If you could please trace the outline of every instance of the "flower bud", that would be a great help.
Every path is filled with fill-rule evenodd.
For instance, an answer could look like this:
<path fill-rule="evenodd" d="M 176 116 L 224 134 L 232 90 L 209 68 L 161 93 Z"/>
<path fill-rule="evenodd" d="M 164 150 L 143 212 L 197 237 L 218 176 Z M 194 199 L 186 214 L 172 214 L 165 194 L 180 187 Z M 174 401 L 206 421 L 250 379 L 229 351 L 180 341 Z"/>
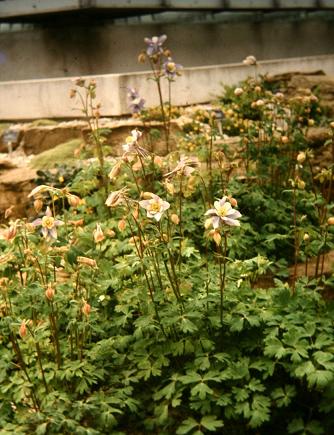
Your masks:
<path fill-rule="evenodd" d="M 162 167 L 163 163 L 163 159 L 159 156 L 155 156 L 154 159 L 154 164 L 159 167 Z"/>
<path fill-rule="evenodd" d="M 153 199 L 155 195 L 153 193 L 149 192 L 142 192 L 140 196 L 141 196 L 141 198 L 145 200 L 149 199 Z"/>
<path fill-rule="evenodd" d="M 302 180 L 298 178 L 297 181 L 297 185 L 299 189 L 303 190 L 305 187 L 305 182 Z"/>
<path fill-rule="evenodd" d="M 289 141 L 289 140 L 288 136 L 283 136 L 281 137 L 281 141 L 283 144 L 287 144 Z"/>
<path fill-rule="evenodd" d="M 16 226 L 16 224 L 14 224 L 2 231 L 1 230 L 0 237 L 8 241 L 10 241 L 14 239 L 17 233 Z"/>
<path fill-rule="evenodd" d="M 305 152 L 301 152 L 297 155 L 297 159 L 298 163 L 303 164 L 306 159 L 306 154 Z"/>
<path fill-rule="evenodd" d="M 138 219 L 139 215 L 139 210 L 138 206 L 137 206 L 132 213 L 133 218 L 136 220 Z"/>
<path fill-rule="evenodd" d="M 303 237 L 304 242 L 307 242 L 310 238 L 310 237 L 308 233 L 305 233 Z"/>
<path fill-rule="evenodd" d="M 214 230 L 213 237 L 212 235 L 214 242 L 215 242 L 217 246 L 219 246 L 221 242 L 221 235 L 218 230 Z"/>
<path fill-rule="evenodd" d="M 120 160 L 114 165 L 110 172 L 108 176 L 111 180 L 115 179 L 119 174 L 121 169 L 122 161 Z"/>
<path fill-rule="evenodd" d="M 79 87 L 84 87 L 85 85 L 85 80 L 81 78 L 77 78 L 75 81 L 75 85 Z"/>
<path fill-rule="evenodd" d="M 105 238 L 104 234 L 101 227 L 99 223 L 97 223 L 96 228 L 93 232 L 93 235 L 94 241 L 96 244 L 102 242 Z"/>
<path fill-rule="evenodd" d="M 330 126 L 333 130 L 334 128 L 334 121 L 330 122 Z"/>
<path fill-rule="evenodd" d="M 313 126 L 315 123 L 314 119 L 309 119 L 308 122 L 308 126 Z"/>
<path fill-rule="evenodd" d="M 80 204 L 81 200 L 78 196 L 72 194 L 68 194 L 67 197 L 67 199 L 70 205 L 75 208 Z"/>
<path fill-rule="evenodd" d="M 178 225 L 180 221 L 179 216 L 176 214 L 172 214 L 171 217 L 171 221 L 176 225 Z"/>
<path fill-rule="evenodd" d="M 260 86 L 255 86 L 254 91 L 258 93 L 262 91 L 260 90 L 262 90 Z"/>
<path fill-rule="evenodd" d="M 146 55 L 145 52 L 143 52 L 139 54 L 138 58 L 138 62 L 141 63 L 145 63 L 146 59 Z"/>
<path fill-rule="evenodd" d="M 329 217 L 327 221 L 327 224 L 330 225 L 334 225 L 334 217 Z"/>
<path fill-rule="evenodd" d="M 52 284 L 49 284 L 45 292 L 45 294 L 46 298 L 50 301 L 53 300 L 55 293 L 55 292 L 52 286 L 50 285 Z"/>
<path fill-rule="evenodd" d="M 235 87 L 234 94 L 235 96 L 239 96 L 243 94 L 243 89 L 239 87 L 237 87 L 236 89 Z"/>
<path fill-rule="evenodd" d="M 97 266 L 96 260 L 87 257 L 79 256 L 77 258 L 77 262 L 82 265 L 87 265 L 91 267 L 96 268 Z"/>
<path fill-rule="evenodd" d="M 91 311 L 91 306 L 86 302 L 85 302 L 82 308 L 82 312 L 84 315 L 88 317 Z"/>
<path fill-rule="evenodd" d="M 124 231 L 126 227 L 126 223 L 125 219 L 121 219 L 118 223 L 118 227 L 119 231 L 123 232 Z"/>
<path fill-rule="evenodd" d="M 13 211 L 14 205 L 11 206 L 5 210 L 5 219 L 6 219 L 12 215 L 13 213 Z"/>
<path fill-rule="evenodd" d="M 27 331 L 26 322 L 23 320 L 20 326 L 19 331 L 19 336 L 20 334 L 21 338 L 23 338 L 27 335 Z"/>
<path fill-rule="evenodd" d="M 236 199 L 232 197 L 229 197 L 228 199 L 232 207 L 237 207 L 238 204 Z"/>
<path fill-rule="evenodd" d="M 110 229 L 107 230 L 107 235 L 112 238 L 115 237 L 116 234 L 114 230 Z"/>
<path fill-rule="evenodd" d="M 71 99 L 75 97 L 76 93 L 76 90 L 74 89 L 70 89 L 69 97 L 71 98 Z"/>
<path fill-rule="evenodd" d="M 37 200 L 36 198 L 33 204 L 35 210 L 37 214 L 41 211 L 44 205 L 42 200 L 41 198 L 37 198 Z"/>

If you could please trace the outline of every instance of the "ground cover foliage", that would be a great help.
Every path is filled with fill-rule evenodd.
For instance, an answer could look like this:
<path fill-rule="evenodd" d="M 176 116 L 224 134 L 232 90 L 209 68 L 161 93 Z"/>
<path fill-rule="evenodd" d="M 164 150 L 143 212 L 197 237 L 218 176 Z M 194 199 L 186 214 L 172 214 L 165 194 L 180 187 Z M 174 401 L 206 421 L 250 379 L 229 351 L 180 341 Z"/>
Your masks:
<path fill-rule="evenodd" d="M 237 87 L 227 88 L 211 110 L 199 110 L 187 117 L 178 137 L 171 136 L 171 118 L 182 109 L 173 109 L 161 96 L 161 81 L 167 79 L 170 91 L 181 70 L 165 47 L 166 36 L 148 38 L 140 60 L 149 62 L 162 105 L 152 113 L 158 113 L 163 124 L 162 137 L 169 153 L 162 157 L 154 153 L 154 139 L 159 131 L 148 137 L 135 129 L 125 142 L 121 159 L 108 158 L 103 130 L 99 129 L 99 105 L 95 101 L 95 81 L 78 80 L 70 96 L 78 98 L 91 129 L 91 147 L 98 158 L 82 162 L 78 171 L 61 166 L 61 175 L 47 174 L 30 194 L 36 211 L 35 219 L 10 221 L 1 230 L 0 283 L 0 434 L 205 434 L 209 433 L 244 434 L 331 434 L 334 429 L 334 358 L 332 276 L 325 271 L 324 254 L 333 247 L 333 159 L 316 166 L 305 136 L 310 125 L 326 125 L 332 136 L 325 145 L 332 151 L 334 124 L 322 110 L 315 94 L 289 99 L 257 76 L 255 58 L 246 58 L 251 77 Z M 129 89 L 131 110 L 148 122 L 150 114 L 137 90 Z M 271 288 L 258 288 L 258 279 L 264 275 L 273 277 Z M 304 276 L 297 276 L 297 264 L 304 263 Z M 232 144 L 225 135 L 234 133 L 240 138 Z"/>

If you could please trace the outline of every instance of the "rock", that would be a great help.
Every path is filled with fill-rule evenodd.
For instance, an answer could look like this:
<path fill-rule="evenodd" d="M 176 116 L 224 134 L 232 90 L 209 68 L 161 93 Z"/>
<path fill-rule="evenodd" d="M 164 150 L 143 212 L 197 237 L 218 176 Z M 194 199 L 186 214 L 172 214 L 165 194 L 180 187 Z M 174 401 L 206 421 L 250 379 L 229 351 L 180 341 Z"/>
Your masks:
<path fill-rule="evenodd" d="M 325 142 L 332 137 L 331 130 L 331 129 L 324 127 L 311 127 L 307 129 L 306 136 L 307 141 L 313 146 L 320 146 L 324 145 Z"/>
<path fill-rule="evenodd" d="M 325 110 L 328 116 L 334 116 L 334 77 L 325 75 L 322 71 L 318 71 L 310 73 L 289 73 L 266 77 L 266 81 L 270 83 L 274 83 L 276 82 L 281 84 L 281 90 L 286 96 L 290 97 L 307 95 L 308 93 L 313 92 L 319 97 L 320 103 Z"/>
<path fill-rule="evenodd" d="M 11 126 L 6 129 L 2 130 L 0 137 L 0 153 L 9 152 L 11 152 L 17 148 L 22 138 L 22 131 L 16 126 Z"/>
<path fill-rule="evenodd" d="M 73 139 L 82 139 L 82 129 L 85 124 L 79 121 L 77 125 L 63 125 L 59 124 L 56 126 L 48 126 L 26 127 L 22 133 L 22 144 L 24 151 L 27 155 L 37 154 L 50 149 L 58 145 L 69 141 Z"/>
<path fill-rule="evenodd" d="M 11 217 L 15 218 L 20 217 L 27 217 L 31 211 L 30 199 L 28 199 L 28 195 L 35 186 L 34 181 L 36 177 L 36 171 L 29 168 L 14 168 L 16 169 L 11 169 L 0 175 L 0 219 L 4 220 L 5 211 L 13 205 L 13 212 Z"/>

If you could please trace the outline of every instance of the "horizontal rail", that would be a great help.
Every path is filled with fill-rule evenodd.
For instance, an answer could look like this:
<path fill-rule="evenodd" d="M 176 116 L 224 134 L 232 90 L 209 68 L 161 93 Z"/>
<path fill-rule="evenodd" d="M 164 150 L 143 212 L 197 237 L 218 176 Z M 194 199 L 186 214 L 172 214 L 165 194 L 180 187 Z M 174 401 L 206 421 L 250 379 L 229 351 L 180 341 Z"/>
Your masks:
<path fill-rule="evenodd" d="M 124 13 L 136 13 L 179 10 L 188 11 L 218 11 L 263 10 L 267 11 L 276 10 L 309 10 L 334 9 L 334 0 L 0 0 L 0 20 L 24 17 L 33 17 L 51 14 L 73 13 L 83 11 L 95 13 L 118 13 L 121 11 Z"/>

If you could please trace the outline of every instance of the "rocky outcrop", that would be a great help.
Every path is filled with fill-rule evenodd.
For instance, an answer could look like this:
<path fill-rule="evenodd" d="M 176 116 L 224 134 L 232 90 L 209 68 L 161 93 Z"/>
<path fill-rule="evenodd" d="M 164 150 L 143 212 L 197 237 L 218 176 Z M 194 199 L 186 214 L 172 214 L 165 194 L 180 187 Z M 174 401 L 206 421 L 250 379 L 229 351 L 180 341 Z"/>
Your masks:
<path fill-rule="evenodd" d="M 4 172 L 0 174 L 0 220 L 3 220 L 7 209 L 12 208 L 11 217 L 25 217 L 29 215 L 31 202 L 28 198 L 28 195 L 35 186 L 36 171 L 27 167 L 15 167 L 17 168 L 8 169 Z"/>
<path fill-rule="evenodd" d="M 323 108 L 324 108 L 328 115 L 334 117 L 334 76 L 327 76 L 321 71 L 318 71 L 306 74 L 296 73 L 288 73 L 267 77 L 266 80 L 271 83 L 279 83 L 281 87 L 281 90 L 286 96 L 291 97 L 299 95 L 305 95 L 305 91 L 310 91 L 317 95 Z"/>

